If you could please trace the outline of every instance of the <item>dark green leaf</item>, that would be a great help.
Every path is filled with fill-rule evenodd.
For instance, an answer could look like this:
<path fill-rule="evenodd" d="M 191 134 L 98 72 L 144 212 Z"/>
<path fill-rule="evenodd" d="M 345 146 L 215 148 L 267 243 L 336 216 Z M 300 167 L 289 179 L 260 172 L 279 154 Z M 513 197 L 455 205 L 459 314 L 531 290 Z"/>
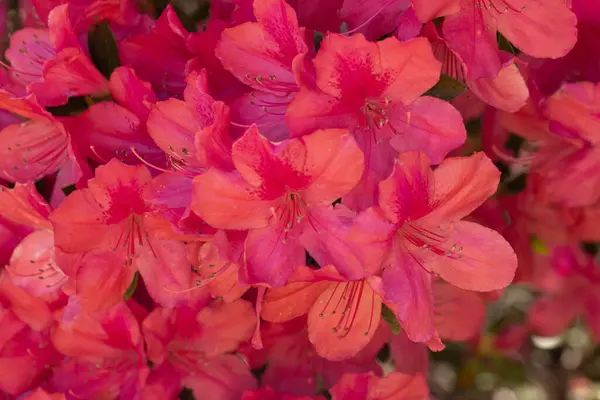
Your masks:
<path fill-rule="evenodd" d="M 520 52 L 510 43 L 510 41 L 503 36 L 500 32 L 497 32 L 497 38 L 499 49 L 505 51 L 514 55 L 516 55 Z"/>
<path fill-rule="evenodd" d="M 399 322 L 393 312 L 384 304 L 382 304 L 382 309 L 381 313 L 384 320 L 390 327 L 394 335 L 396 335 L 400 332 L 401 326 Z"/>
<path fill-rule="evenodd" d="M 62 190 L 65 195 L 65 196 L 69 196 L 72 192 L 76 190 L 76 188 L 75 184 L 71 184 L 73 185 L 69 185 L 62 188 Z"/>
<path fill-rule="evenodd" d="M 425 93 L 425 95 L 435 97 L 443 100 L 448 101 L 452 100 L 462 94 L 466 90 L 466 86 L 462 83 L 455 79 L 447 75 L 441 74 L 439 82 L 435 86 Z"/>
<path fill-rule="evenodd" d="M 321 45 L 322 39 L 323 41 L 324 36 L 321 32 L 315 31 L 314 33 L 313 40 L 315 51 L 318 51 Z"/>
<path fill-rule="evenodd" d="M 137 286 L 139 274 L 136 270 L 134 277 L 131 284 L 130 285 L 125 294 L 124 297 L 125 300 L 129 300 L 133 295 L 137 287 Z"/>
<path fill-rule="evenodd" d="M 91 27 L 88 33 L 88 45 L 92 61 L 99 71 L 108 79 L 112 73 L 120 64 L 117 43 L 107 21 L 103 21 Z"/>
<path fill-rule="evenodd" d="M 195 398 L 192 391 L 189 389 L 184 387 L 180 393 L 178 397 L 179 399 L 184 400 L 194 400 Z"/>
<path fill-rule="evenodd" d="M 88 106 L 85 96 L 81 96 L 77 97 L 69 97 L 67 104 L 59 106 L 50 107 L 46 107 L 46 110 L 54 116 L 74 116 L 78 115 L 87 110 Z"/>

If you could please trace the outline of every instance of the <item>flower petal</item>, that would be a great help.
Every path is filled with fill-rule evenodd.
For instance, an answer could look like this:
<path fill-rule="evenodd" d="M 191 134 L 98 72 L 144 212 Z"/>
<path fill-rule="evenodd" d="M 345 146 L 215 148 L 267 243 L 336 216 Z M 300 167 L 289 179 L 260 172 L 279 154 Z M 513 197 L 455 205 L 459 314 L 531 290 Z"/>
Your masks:
<path fill-rule="evenodd" d="M 459 221 L 454 223 L 452 231 L 445 243 L 445 253 L 434 256 L 426 260 L 427 267 L 453 285 L 466 290 L 486 292 L 501 289 L 509 285 L 513 280 L 517 264 L 517 258 L 509 243 L 497 232 L 477 224 L 465 221 Z"/>
<path fill-rule="evenodd" d="M 366 281 L 362 280 L 332 285 L 321 294 L 311 309 L 308 316 L 308 323 L 309 339 L 319 355 L 329 360 L 336 361 L 347 359 L 355 355 L 366 346 L 374 335 L 378 327 L 381 313 L 381 300 Z"/>

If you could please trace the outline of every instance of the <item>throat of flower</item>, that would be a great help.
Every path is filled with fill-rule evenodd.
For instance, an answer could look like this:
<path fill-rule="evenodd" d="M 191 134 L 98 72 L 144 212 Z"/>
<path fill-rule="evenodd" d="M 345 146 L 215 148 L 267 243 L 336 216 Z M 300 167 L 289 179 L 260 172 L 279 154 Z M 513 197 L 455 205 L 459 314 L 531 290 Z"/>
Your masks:
<path fill-rule="evenodd" d="M 318 231 L 316 221 L 312 216 L 309 210 L 310 204 L 304 201 L 298 193 L 290 192 L 284 196 L 283 200 L 278 206 L 271 208 L 271 220 L 280 227 L 279 237 L 282 243 L 286 244 L 292 235 L 296 227 L 297 227 L 306 219 L 315 231 Z"/>
<path fill-rule="evenodd" d="M 449 242 L 448 238 L 452 229 L 452 225 L 445 231 L 441 229 L 435 232 L 412 223 L 405 223 L 398 232 L 404 240 L 413 246 L 418 248 L 422 251 L 427 251 L 432 253 L 437 256 L 446 257 L 453 259 L 459 259 L 463 258 L 463 247 L 455 243 Z M 403 250 L 413 258 L 428 274 L 435 275 L 432 271 L 428 270 L 418 256 L 416 256 L 409 246 L 404 246 Z"/>
<path fill-rule="evenodd" d="M 354 326 L 358 316 L 361 305 L 361 302 L 367 301 L 371 304 L 367 329 L 363 332 L 364 336 L 368 336 L 373 328 L 373 324 L 375 303 L 375 291 L 369 290 L 371 293 L 370 298 L 365 298 L 364 294 L 366 290 L 365 285 L 369 285 L 363 280 L 336 284 L 330 297 L 319 314 L 319 318 L 325 318 L 332 323 L 331 329 L 332 333 L 337 334 L 338 339 L 343 339 L 349 335 Z"/>
<path fill-rule="evenodd" d="M 361 107 L 361 111 L 365 119 L 365 125 L 369 128 L 375 130 L 381 130 L 387 127 L 394 135 L 401 135 L 407 132 L 411 124 L 411 112 L 407 111 L 405 113 L 405 117 L 404 126 L 400 127 L 394 126 L 390 120 L 390 112 L 389 108 L 391 103 L 391 99 L 385 96 L 384 100 L 376 99 L 370 99 L 366 100 L 364 105 Z M 377 141 L 379 139 L 373 138 Z"/>
<path fill-rule="evenodd" d="M 113 249 L 114 252 L 125 252 L 123 266 L 124 267 L 132 266 L 137 250 L 147 245 L 152 254 L 157 261 L 159 258 L 153 247 L 151 240 L 148 233 L 144 227 L 143 219 L 140 215 L 133 214 L 127 218 L 123 224 L 123 228 Z"/>

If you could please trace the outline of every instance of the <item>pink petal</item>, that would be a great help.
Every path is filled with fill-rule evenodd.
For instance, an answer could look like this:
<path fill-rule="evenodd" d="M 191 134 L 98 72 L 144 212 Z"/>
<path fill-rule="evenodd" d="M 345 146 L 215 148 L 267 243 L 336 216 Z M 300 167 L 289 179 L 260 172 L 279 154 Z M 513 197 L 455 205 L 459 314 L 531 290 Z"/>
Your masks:
<path fill-rule="evenodd" d="M 75 277 L 70 278 L 75 281 L 76 292 L 82 303 L 85 310 L 94 311 L 100 309 L 106 309 L 114 306 L 122 301 L 125 293 L 133 281 L 135 271 L 135 267 L 131 265 L 127 265 L 123 266 L 123 261 L 121 257 L 115 253 L 111 252 L 98 252 L 86 254 L 80 264 Z"/>
<path fill-rule="evenodd" d="M 104 94 L 109 92 L 108 80 L 99 72 L 85 53 L 80 48 L 69 47 L 59 52 L 55 58 L 49 60 L 44 64 L 43 71 L 44 81 L 30 84 L 30 90 L 39 98 L 41 103 L 48 106 L 58 106 L 66 103 L 69 97 Z"/>
<path fill-rule="evenodd" d="M 429 211 L 430 183 L 432 179 L 432 174 L 430 170 L 430 162 L 425 154 L 418 152 L 409 152 L 401 154 L 398 158 L 397 162 L 391 175 L 388 179 L 384 180 L 379 183 L 379 206 L 385 217 L 391 222 L 395 224 L 402 224 L 408 217 L 412 220 L 417 219 Z"/>
<path fill-rule="evenodd" d="M 134 261 L 143 279 L 149 294 L 157 303 L 167 307 L 174 307 L 179 304 L 185 303 L 189 298 L 197 293 L 191 289 L 195 288 L 195 280 L 186 257 L 184 244 L 179 241 L 161 240 L 155 240 L 151 238 L 146 245 L 136 251 L 136 257 Z"/>
<path fill-rule="evenodd" d="M 468 82 L 470 89 L 480 98 L 488 104 L 494 107 L 507 112 L 515 112 L 521 109 L 525 105 L 529 95 L 529 91 L 524 80 L 515 64 L 511 64 L 502 68 L 496 78 L 489 78 L 485 77 L 473 80 Z"/>
<path fill-rule="evenodd" d="M 15 223 L 33 228 L 42 229 L 51 229 L 51 225 L 48 220 L 48 216 L 51 211 L 50 207 L 38 192 L 34 185 L 30 183 L 23 184 L 17 183 L 13 189 L 4 188 L 0 189 L 0 214 L 4 217 Z"/>
<path fill-rule="evenodd" d="M 38 82 L 42 80 L 42 74 L 44 62 L 56 56 L 56 52 L 51 43 L 48 30 L 43 29 L 25 28 L 17 31 L 10 37 L 10 46 L 6 51 L 6 57 L 15 72 L 12 74 L 16 81 L 24 85 L 34 82 Z"/>
<path fill-rule="evenodd" d="M 256 380 L 245 362 L 235 355 L 221 355 L 207 361 L 204 369 L 194 376 L 189 376 L 183 379 L 184 386 L 190 388 L 196 398 L 202 398 L 208 400 L 238 400 L 244 391 L 256 389 L 257 385 Z"/>
<path fill-rule="evenodd" d="M 261 312 L 261 317 L 265 320 L 273 322 L 284 322 L 307 314 L 312 306 L 323 291 L 331 285 L 331 282 L 302 282 L 290 283 L 284 287 L 267 290 L 263 300 Z"/>
<path fill-rule="evenodd" d="M 444 246 L 443 253 L 426 260 L 427 267 L 439 275 L 448 282 L 462 289 L 485 292 L 501 289 L 509 285 L 513 280 L 517 264 L 517 258 L 509 243 L 497 232 L 477 224 L 465 221 L 458 221 L 453 224 L 452 231 L 447 238 Z"/>
<path fill-rule="evenodd" d="M 238 175 L 234 173 L 225 173 L 213 169 L 193 179 L 193 191 L 192 210 L 210 225 L 219 229 L 251 229 L 265 227 L 272 215 L 270 209 L 273 204 L 260 198 L 255 188 L 251 187 Z"/>
<path fill-rule="evenodd" d="M 145 120 L 149 114 L 149 105 L 156 103 L 157 98 L 150 84 L 139 79 L 133 69 L 128 67 L 118 67 L 111 73 L 109 84 L 112 97 L 118 103 L 134 113 L 139 118 Z"/>
<path fill-rule="evenodd" d="M 345 130 L 335 130 L 320 130 L 301 138 L 306 150 L 305 173 L 313 179 L 309 187 L 302 192 L 303 201 L 312 204 L 330 204 L 347 193 L 356 186 L 363 172 L 364 156 L 353 137 Z"/>
<path fill-rule="evenodd" d="M 396 365 L 396 370 L 403 373 L 410 375 L 422 374 L 427 376 L 429 365 L 429 352 L 426 345 L 421 343 L 415 343 L 409 339 L 404 331 L 400 331 L 398 334 L 393 336 L 389 342 L 391 355 Z"/>
<path fill-rule="evenodd" d="M 248 22 L 224 31 L 216 50 L 217 55 L 225 67 L 241 81 L 260 91 L 265 91 L 273 93 L 287 93 L 298 90 L 292 72 L 292 62 L 297 55 L 309 51 L 303 37 L 303 30 L 299 28 L 295 12 L 291 7 L 282 0 L 259 0 L 254 2 L 254 13 L 258 22 Z"/>
<path fill-rule="evenodd" d="M 336 361 L 347 359 L 355 355 L 368 344 L 378 328 L 381 312 L 381 300 L 366 281 L 355 281 L 339 284 L 333 284 L 320 295 L 308 314 L 308 323 L 309 339 L 319 355 L 329 360 Z"/>
<path fill-rule="evenodd" d="M 428 226 L 438 226 L 446 222 L 460 220 L 469 214 L 496 192 L 500 176 L 500 172 L 484 153 L 476 153 L 469 157 L 451 158 L 446 159 L 433 173 L 434 190 L 435 196 L 430 202 L 433 210 L 421 220 Z"/>
<path fill-rule="evenodd" d="M 382 271 L 381 278 L 381 293 L 383 302 L 394 312 L 410 340 L 417 342 L 424 342 L 433 338 L 435 333 L 433 317 L 433 300 L 431 292 L 431 279 L 415 257 L 397 248 L 392 256 L 391 265 Z"/>
<path fill-rule="evenodd" d="M 433 283 L 432 287 L 434 299 L 434 317 L 436 329 L 442 339 L 454 341 L 466 341 L 477 336 L 485 324 L 486 308 L 482 298 L 477 293 L 463 290 L 438 280 Z"/>
<path fill-rule="evenodd" d="M 442 25 L 443 35 L 450 49 L 458 53 L 466 65 L 469 79 L 476 79 L 486 77 L 493 78 L 497 76 L 502 67 L 502 62 L 496 39 L 496 21 L 489 13 L 478 8 L 472 0 L 460 0 L 461 11 L 445 18 Z"/>
<path fill-rule="evenodd" d="M 411 151 L 420 151 L 426 154 L 431 158 L 432 164 L 439 164 L 449 152 L 463 144 L 466 138 L 466 131 L 460 113 L 448 103 L 436 98 L 426 96 L 420 98 L 407 107 L 397 106 L 390 110 L 390 122 L 396 132 L 391 132 L 390 143 L 397 152 Z"/>
<path fill-rule="evenodd" d="M 246 251 L 245 255 L 247 280 L 249 284 L 265 283 L 272 287 L 280 287 L 286 284 L 287 279 L 296 267 L 304 264 L 305 260 L 305 251 L 294 235 L 289 235 L 285 232 L 283 224 L 272 224 L 264 228 L 256 229 L 249 231 L 246 241 Z"/>
<path fill-rule="evenodd" d="M 27 181 L 38 180 L 57 171 L 67 159 L 68 138 L 64 129 L 60 124 L 47 120 L 29 120 L 21 123 L 9 125 L 0 132 L 0 173 L 9 180 L 23 182 Z"/>
<path fill-rule="evenodd" d="M 436 18 L 454 14 L 460 12 L 460 2 L 457 0 L 412 0 L 413 6 L 417 16 L 422 23 L 426 23 Z"/>
<path fill-rule="evenodd" d="M 63 271 L 56 265 L 54 257 L 54 241 L 53 232 L 42 230 L 34 232 L 22 240 L 20 244 L 16 247 L 11 257 L 10 263 L 7 267 L 8 274 L 16 285 L 23 288 L 34 296 L 41 296 L 52 293 L 61 288 L 66 282 L 66 277 Z"/>
<path fill-rule="evenodd" d="M 258 128 L 254 125 L 245 132 L 243 136 L 234 143 L 232 151 L 234 165 L 245 181 L 256 187 L 260 187 L 266 198 L 276 198 L 283 195 L 289 188 L 298 189 L 308 186 L 310 179 L 306 172 L 307 152 L 307 147 L 300 141 L 296 139 L 288 140 L 277 145 L 270 142 L 259 133 Z"/>
<path fill-rule="evenodd" d="M 389 2 L 389 0 L 377 0 L 366 2 L 359 0 L 345 0 L 340 11 L 340 15 L 343 21 L 347 23 L 349 31 L 356 32 L 361 32 L 368 39 L 374 41 L 383 36 L 387 35 L 395 30 L 399 19 L 401 15 L 406 9 L 410 7 L 410 1 L 406 0 Z"/>
<path fill-rule="evenodd" d="M 494 13 L 498 29 L 508 40 L 529 55 L 540 58 L 559 58 L 565 56 L 573 47 L 577 40 L 577 19 L 575 15 L 569 8 L 566 2 L 559 0 L 539 0 L 528 2 L 515 11 L 511 10 L 503 13 Z M 550 40 L 549 32 L 557 33 L 555 40 Z"/>

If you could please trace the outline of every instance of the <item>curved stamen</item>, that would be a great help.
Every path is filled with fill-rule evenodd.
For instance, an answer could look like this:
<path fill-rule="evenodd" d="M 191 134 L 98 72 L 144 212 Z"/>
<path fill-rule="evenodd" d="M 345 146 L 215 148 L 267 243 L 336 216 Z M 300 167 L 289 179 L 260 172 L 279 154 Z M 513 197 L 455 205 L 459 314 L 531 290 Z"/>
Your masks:
<path fill-rule="evenodd" d="M 386 8 L 394 2 L 394 0 L 388 0 L 384 5 L 369 18 L 364 22 L 357 27 L 356 27 L 349 31 L 343 33 L 346 35 L 349 35 L 358 31 L 364 27 L 380 14 Z"/>

